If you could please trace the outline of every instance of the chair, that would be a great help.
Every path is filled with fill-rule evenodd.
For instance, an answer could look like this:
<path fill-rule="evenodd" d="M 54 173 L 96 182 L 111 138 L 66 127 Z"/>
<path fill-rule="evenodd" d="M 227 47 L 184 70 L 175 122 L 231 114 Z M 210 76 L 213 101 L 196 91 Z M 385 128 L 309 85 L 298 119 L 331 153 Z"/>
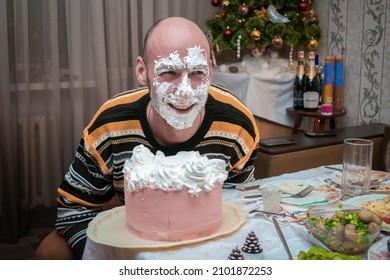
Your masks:
<path fill-rule="evenodd" d="M 384 136 L 382 146 L 382 170 L 388 172 L 390 172 L 390 125 L 386 125 L 384 128 Z"/>

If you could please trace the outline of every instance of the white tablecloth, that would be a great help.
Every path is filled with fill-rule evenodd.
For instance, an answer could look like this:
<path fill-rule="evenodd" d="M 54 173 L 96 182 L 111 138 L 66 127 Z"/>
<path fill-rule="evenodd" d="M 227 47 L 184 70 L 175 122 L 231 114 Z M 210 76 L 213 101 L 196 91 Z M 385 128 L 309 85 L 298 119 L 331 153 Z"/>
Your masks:
<path fill-rule="evenodd" d="M 242 246 L 248 233 L 253 230 L 258 237 L 263 251 L 262 258 L 274 260 L 283 259 L 289 259 L 282 246 L 273 224 L 269 218 L 263 215 L 257 215 L 254 217 L 247 217 L 245 223 L 235 232 L 227 236 L 213 239 L 208 241 L 185 246 L 162 249 L 141 249 L 143 250 L 117 248 L 96 243 L 89 239 L 87 241 L 83 259 L 169 259 L 192 260 L 199 259 L 204 260 L 208 259 L 219 260 L 227 259 L 232 249 L 238 246 Z M 296 223 L 285 223 L 286 218 L 278 218 L 292 254 L 297 255 L 300 250 L 308 250 L 311 246 L 316 245 L 321 246 L 319 242 L 309 235 L 303 225 Z M 261 185 L 269 182 L 281 180 L 311 180 L 319 182 L 323 182 L 330 178 L 330 174 L 334 171 L 321 167 L 316 168 L 289 174 L 258 180 Z M 244 195 L 244 192 L 233 189 L 224 189 L 223 194 L 223 199 L 236 204 L 245 212 L 256 207 L 256 201 L 249 202 L 240 198 Z M 297 210 L 307 210 L 307 207 L 301 207 L 283 204 L 283 208 L 291 212 Z M 108 231 L 111 229 L 103 229 Z"/>
<path fill-rule="evenodd" d="M 213 69 L 213 82 L 227 88 L 237 95 L 248 107 L 254 115 L 274 122 L 280 124 L 292 127 L 294 123 L 294 117 L 286 113 L 286 108 L 293 106 L 293 84 L 296 74 L 295 68 L 288 70 L 288 59 L 272 58 L 268 69 L 263 70 L 262 65 L 268 61 L 264 58 L 257 58 L 245 56 L 242 63 L 226 64 L 227 68 L 233 65 L 239 68 L 239 73 L 221 72 L 220 66 Z"/>

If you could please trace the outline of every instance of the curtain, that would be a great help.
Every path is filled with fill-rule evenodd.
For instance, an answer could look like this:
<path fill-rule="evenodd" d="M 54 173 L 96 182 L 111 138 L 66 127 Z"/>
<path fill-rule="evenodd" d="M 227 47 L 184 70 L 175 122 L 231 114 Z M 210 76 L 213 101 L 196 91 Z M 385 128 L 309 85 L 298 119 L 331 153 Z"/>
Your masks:
<path fill-rule="evenodd" d="M 0 0 L 0 128 L 2 132 L 0 150 L 0 242 L 16 242 L 28 229 L 32 211 L 39 206 L 56 207 L 56 190 L 72 160 L 83 129 L 103 102 L 117 93 L 137 86 L 133 70 L 133 64 L 142 47 L 144 35 L 150 26 L 159 19 L 169 16 L 183 16 L 196 22 L 205 30 L 205 22 L 214 12 L 209 0 L 52 0 Z"/>

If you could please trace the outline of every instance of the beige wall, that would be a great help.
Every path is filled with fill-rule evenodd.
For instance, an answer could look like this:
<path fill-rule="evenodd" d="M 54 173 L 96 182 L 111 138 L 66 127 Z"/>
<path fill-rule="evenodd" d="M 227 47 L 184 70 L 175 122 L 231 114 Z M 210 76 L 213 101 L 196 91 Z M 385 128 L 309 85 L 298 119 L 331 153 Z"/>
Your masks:
<path fill-rule="evenodd" d="M 372 123 L 379 123 L 390 124 L 390 81 L 387 74 L 390 70 L 390 0 L 379 0 L 375 1 L 365 0 L 315 0 L 313 6 L 319 17 L 322 33 L 322 37 L 317 51 L 322 58 L 327 55 L 336 55 L 341 54 L 345 56 L 344 95 L 344 104 L 348 112 L 346 116 L 338 120 L 343 127 Z"/>

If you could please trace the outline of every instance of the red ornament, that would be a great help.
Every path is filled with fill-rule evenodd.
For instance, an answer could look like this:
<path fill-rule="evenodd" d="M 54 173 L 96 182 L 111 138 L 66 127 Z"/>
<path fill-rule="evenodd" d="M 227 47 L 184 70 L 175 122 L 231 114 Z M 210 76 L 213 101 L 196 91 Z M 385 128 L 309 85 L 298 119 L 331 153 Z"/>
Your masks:
<path fill-rule="evenodd" d="M 248 13 L 249 9 L 248 5 L 245 4 L 241 4 L 243 5 L 240 5 L 238 9 L 238 13 L 242 16 L 246 16 Z"/>
<path fill-rule="evenodd" d="M 280 47 L 283 43 L 283 39 L 279 36 L 275 36 L 272 41 L 272 44 L 276 47 Z"/>
<path fill-rule="evenodd" d="M 226 27 L 228 28 L 224 30 L 223 34 L 225 38 L 229 40 L 232 36 L 233 34 L 232 30 L 228 27 Z"/>
<path fill-rule="evenodd" d="M 220 4 L 220 0 L 211 0 L 211 5 L 215 7 L 219 6 Z"/>
<path fill-rule="evenodd" d="M 299 10 L 303 12 L 307 10 L 308 8 L 308 3 L 304 1 L 300 1 L 302 2 L 299 2 L 298 7 Z"/>

